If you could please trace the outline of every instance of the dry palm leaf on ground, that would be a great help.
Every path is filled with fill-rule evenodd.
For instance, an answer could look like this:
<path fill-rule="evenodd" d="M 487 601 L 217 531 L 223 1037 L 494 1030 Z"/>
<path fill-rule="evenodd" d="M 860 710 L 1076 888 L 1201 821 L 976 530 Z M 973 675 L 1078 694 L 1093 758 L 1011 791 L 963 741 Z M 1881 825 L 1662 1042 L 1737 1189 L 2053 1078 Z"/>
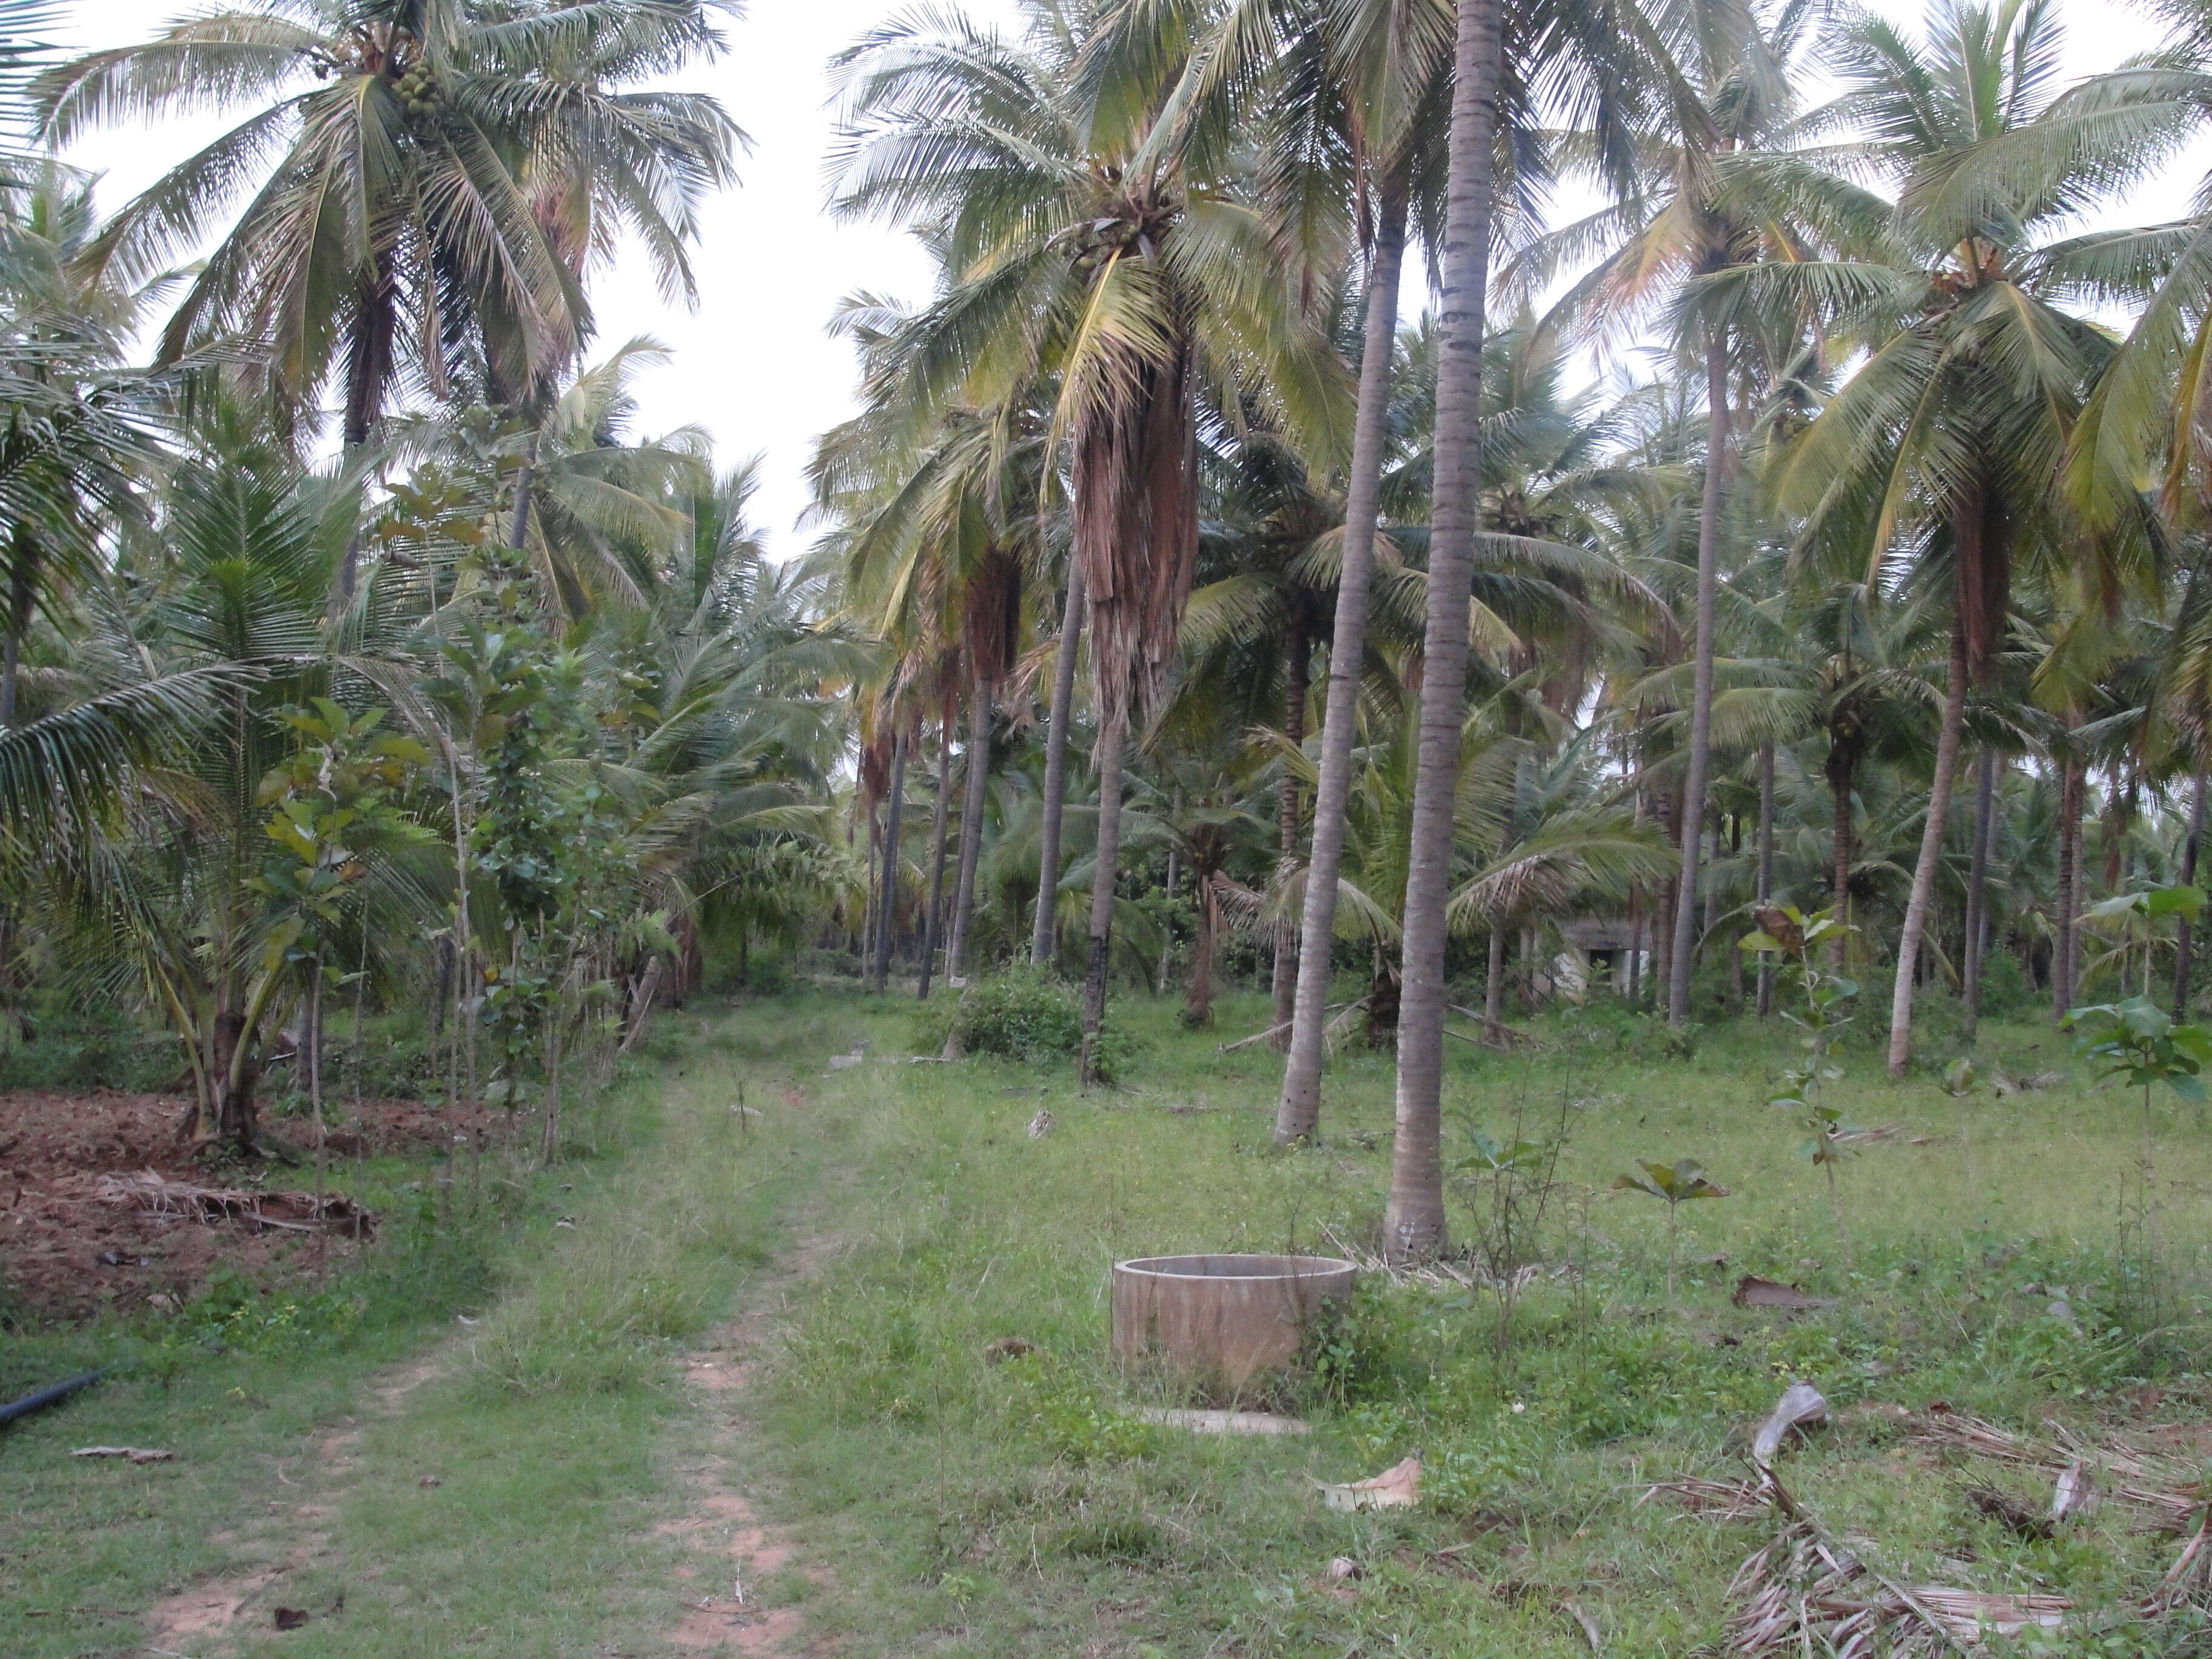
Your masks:
<path fill-rule="evenodd" d="M 364 1237 L 374 1232 L 378 1217 L 343 1194 L 213 1188 L 168 1179 L 150 1170 L 130 1175 L 105 1175 L 77 1187 L 82 1195 L 95 1202 L 213 1224 L 228 1220 L 243 1221 L 250 1229 L 307 1232 L 329 1231 Z"/>
<path fill-rule="evenodd" d="M 1768 1486 L 1787 1523 L 1778 1535 L 1744 1562 L 1732 1580 L 1726 1652 L 1748 1659 L 1784 1659 L 1784 1656 L 1820 1655 L 1837 1659 L 1910 1659 L 1963 1650 L 1992 1634 L 2011 1636 L 2031 1628 L 2059 1629 L 2072 1602 L 2052 1595 L 2000 1595 L 1935 1585 L 1906 1585 L 1881 1574 L 1852 1549 L 1835 1540 L 1811 1513 L 1793 1499 L 1769 1474 Z"/>

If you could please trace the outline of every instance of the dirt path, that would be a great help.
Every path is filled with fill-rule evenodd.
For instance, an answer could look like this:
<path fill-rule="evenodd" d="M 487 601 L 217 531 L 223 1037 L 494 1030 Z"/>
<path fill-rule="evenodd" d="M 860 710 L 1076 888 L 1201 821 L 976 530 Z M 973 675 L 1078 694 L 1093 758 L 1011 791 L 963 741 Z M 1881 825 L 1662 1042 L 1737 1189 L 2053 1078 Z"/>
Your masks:
<path fill-rule="evenodd" d="M 341 1485 L 356 1466 L 362 1437 L 371 1424 L 397 1417 L 415 1390 L 446 1374 L 449 1358 L 442 1346 L 430 1354 L 385 1370 L 368 1383 L 367 1415 L 347 1417 L 313 1440 L 312 1451 L 298 1459 L 302 1480 L 287 1474 L 288 1459 L 271 1467 L 274 1483 L 287 1495 L 270 1498 L 246 1525 L 214 1535 L 213 1541 L 234 1546 L 246 1565 L 161 1599 L 145 1615 L 147 1643 L 139 1651 L 207 1659 L 232 1650 L 234 1636 L 246 1627 L 294 1628 L 295 1614 L 331 1614 L 339 1608 L 287 1606 L 285 1582 L 331 1554 L 327 1523 Z"/>
<path fill-rule="evenodd" d="M 684 1514 L 656 1526 L 654 1534 L 683 1541 L 687 1559 L 675 1569 L 684 1613 L 664 1639 L 680 1649 L 792 1659 L 821 1650 L 807 1643 L 803 1615 L 796 1607 L 772 1605 L 772 1577 L 794 1567 L 795 1548 L 783 1530 L 761 1519 L 732 1471 L 732 1452 L 750 1429 L 747 1407 L 765 1346 L 787 1328 L 793 1291 L 839 1254 L 841 1240 L 810 1229 L 815 1217 L 801 1222 L 802 1243 L 789 1257 L 751 1280 L 743 1292 L 747 1307 L 689 1357 L 685 1376 L 708 1429 L 704 1443 L 673 1471 L 688 1499 Z M 822 1570 L 800 1565 L 796 1570 L 818 1581 Z"/>

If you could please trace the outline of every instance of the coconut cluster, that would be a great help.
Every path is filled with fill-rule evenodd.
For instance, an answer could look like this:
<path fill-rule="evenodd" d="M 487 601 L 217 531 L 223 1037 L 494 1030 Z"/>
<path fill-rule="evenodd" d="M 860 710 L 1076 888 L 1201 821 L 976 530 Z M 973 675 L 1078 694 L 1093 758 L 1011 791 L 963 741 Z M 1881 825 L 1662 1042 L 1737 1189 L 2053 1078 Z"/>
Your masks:
<path fill-rule="evenodd" d="M 427 64 L 418 61 L 408 68 L 395 84 L 395 91 L 403 100 L 407 112 L 411 118 L 422 119 L 435 112 L 441 101 L 438 86 Z"/>

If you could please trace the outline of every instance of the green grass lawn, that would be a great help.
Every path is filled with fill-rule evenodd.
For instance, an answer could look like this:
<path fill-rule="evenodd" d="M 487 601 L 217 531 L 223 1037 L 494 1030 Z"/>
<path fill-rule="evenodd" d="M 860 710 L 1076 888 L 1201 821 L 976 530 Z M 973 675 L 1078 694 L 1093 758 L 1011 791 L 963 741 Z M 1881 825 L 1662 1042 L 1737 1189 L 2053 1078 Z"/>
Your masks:
<path fill-rule="evenodd" d="M 1793 1376 L 1817 1383 L 1838 1417 L 1784 1456 L 1783 1476 L 1828 1527 L 1901 1582 L 2069 1595 L 2100 1627 L 2050 1651 L 2193 1653 L 2187 1620 L 2121 1620 L 2175 1553 L 2116 1504 L 2044 1541 L 2020 1537 L 1967 1501 L 1977 1480 L 2048 1501 L 2033 1471 L 1965 1468 L 1911 1440 L 1883 1405 L 1933 1401 L 2034 1431 L 2051 1418 L 2090 1434 L 2202 1419 L 2211 1157 L 2196 1109 L 2159 1102 L 2154 1228 L 2144 1227 L 2140 1098 L 2084 1085 L 2065 1039 L 2038 1023 L 1988 1030 L 1984 1072 L 2064 1073 L 2048 1089 L 1956 1103 L 1924 1074 L 1893 1087 L 1864 1038 L 1843 1050 L 1852 1121 L 1900 1129 L 1840 1170 L 1855 1271 L 1846 1275 L 1824 1186 L 1766 1096 L 1788 1050 L 1778 1030 L 1718 1025 L 1684 1059 L 1603 1009 L 1539 1024 L 1537 1048 L 1507 1055 L 1451 1046 L 1448 1133 L 1568 1137 L 1509 1343 L 1488 1292 L 1371 1279 L 1310 1370 L 1277 1393 L 1315 1425 L 1306 1439 L 1224 1440 L 1148 1428 L 1130 1409 L 1166 1395 L 1115 1376 L 1108 1361 L 1108 1267 L 1120 1255 L 1372 1241 L 1388 1178 L 1391 1075 L 1386 1057 L 1345 1056 L 1332 1066 L 1320 1146 L 1285 1155 L 1268 1142 L 1278 1059 L 1215 1046 L 1265 1023 L 1261 998 L 1224 998 L 1218 1034 L 1182 1032 L 1168 1002 L 1121 1003 L 1122 1088 L 1083 1098 L 1064 1063 L 884 1064 L 916 1044 L 911 1005 L 824 991 L 670 1018 L 650 1076 L 618 1091 L 576 1133 L 599 1146 L 546 1175 L 488 1180 L 497 1206 L 400 1215 L 331 1327 L 210 1355 L 122 1330 L 9 1337 L 0 1381 L 30 1383 L 90 1358 L 123 1361 L 119 1379 L 0 1441 L 0 1654 L 60 1656 L 143 1651 L 144 1610 L 164 1595 L 275 1562 L 307 1632 L 247 1626 L 183 1653 L 646 1655 L 665 1650 L 689 1590 L 671 1528 L 695 1502 L 699 1447 L 741 1419 L 724 1474 L 796 1541 L 796 1565 L 751 1591 L 798 1607 L 809 1644 L 844 1655 L 1565 1655 L 1590 1650 L 1578 1613 L 1616 1655 L 1717 1651 L 1729 1577 L 1772 1522 L 1714 1520 L 1638 1498 L 1662 1476 L 1738 1476 L 1748 1430 Z M 775 1337 L 738 1405 L 688 1391 L 682 1363 L 741 1313 L 772 1308 Z M 1680 1285 L 1668 1302 L 1664 1206 L 1610 1184 L 1634 1159 L 1697 1158 L 1732 1195 L 1682 1209 Z M 1354 1516 L 1324 1510 L 1310 1483 L 1370 1474 L 1418 1449 L 1426 1468 L 1421 1508 Z M 1835 1305 L 1794 1316 L 1732 1307 L 1727 1292 L 1747 1271 L 1796 1284 Z M 173 1446 L 173 1465 L 87 1466 L 66 1452 L 89 1441 Z M 866 1039 L 877 1061 L 825 1076 L 827 1057 Z M 1454 1226 L 1471 1237 L 1485 1195 L 1460 1185 Z M 986 1349 L 1011 1336 L 1039 1352 L 994 1364 Z"/>

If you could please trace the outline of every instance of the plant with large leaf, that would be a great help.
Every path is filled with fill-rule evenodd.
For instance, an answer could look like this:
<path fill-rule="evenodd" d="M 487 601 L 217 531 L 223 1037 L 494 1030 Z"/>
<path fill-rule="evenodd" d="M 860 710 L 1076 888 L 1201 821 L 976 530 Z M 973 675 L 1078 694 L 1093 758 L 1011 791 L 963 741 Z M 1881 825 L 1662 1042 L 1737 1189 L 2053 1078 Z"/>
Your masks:
<path fill-rule="evenodd" d="M 1635 1170 L 1615 1177 L 1613 1189 L 1638 1191 L 1666 1203 L 1668 1209 L 1668 1246 L 1667 1291 L 1670 1303 L 1675 1295 L 1678 1254 L 1677 1241 L 1679 1206 L 1683 1202 L 1729 1197 L 1729 1189 L 1707 1176 L 1702 1165 L 1690 1159 L 1678 1158 L 1673 1164 L 1639 1160 Z"/>

